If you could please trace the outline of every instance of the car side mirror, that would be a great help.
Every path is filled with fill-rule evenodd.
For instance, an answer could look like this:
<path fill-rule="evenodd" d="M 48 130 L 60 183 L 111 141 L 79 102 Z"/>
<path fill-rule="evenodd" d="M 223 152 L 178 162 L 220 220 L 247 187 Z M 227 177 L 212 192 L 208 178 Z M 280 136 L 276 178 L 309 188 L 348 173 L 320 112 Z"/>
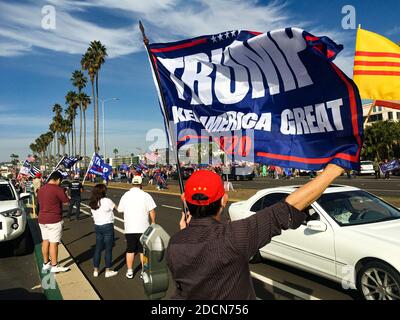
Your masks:
<path fill-rule="evenodd" d="M 309 221 L 307 224 L 307 229 L 317 232 L 323 232 L 327 231 L 327 226 L 325 222 L 321 221 L 313 220 L 315 221 Z"/>

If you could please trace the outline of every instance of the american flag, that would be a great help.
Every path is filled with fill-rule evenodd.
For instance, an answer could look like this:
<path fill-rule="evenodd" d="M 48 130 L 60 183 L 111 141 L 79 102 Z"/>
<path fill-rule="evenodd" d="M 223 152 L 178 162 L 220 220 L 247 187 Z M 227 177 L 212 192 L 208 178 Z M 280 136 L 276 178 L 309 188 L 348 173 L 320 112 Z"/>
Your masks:
<path fill-rule="evenodd" d="M 32 166 L 29 172 L 29 174 L 31 177 L 35 177 L 37 173 L 40 173 L 40 169 L 36 168 L 38 167 Z"/>
<path fill-rule="evenodd" d="M 145 153 L 145 157 L 149 160 L 154 163 L 157 163 L 157 161 L 159 157 L 155 152 L 150 152 L 152 153 Z"/>

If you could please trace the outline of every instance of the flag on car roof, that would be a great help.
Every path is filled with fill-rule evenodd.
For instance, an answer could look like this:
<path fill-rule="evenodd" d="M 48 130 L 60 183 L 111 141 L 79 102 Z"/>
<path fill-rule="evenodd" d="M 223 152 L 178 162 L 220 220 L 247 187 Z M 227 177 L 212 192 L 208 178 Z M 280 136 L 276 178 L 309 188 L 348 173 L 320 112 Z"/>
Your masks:
<path fill-rule="evenodd" d="M 360 92 L 361 98 L 365 99 L 384 100 L 400 100 L 400 46 L 386 38 L 378 34 L 359 28 L 357 34 L 356 48 L 354 66 L 354 80 L 358 86 Z"/>

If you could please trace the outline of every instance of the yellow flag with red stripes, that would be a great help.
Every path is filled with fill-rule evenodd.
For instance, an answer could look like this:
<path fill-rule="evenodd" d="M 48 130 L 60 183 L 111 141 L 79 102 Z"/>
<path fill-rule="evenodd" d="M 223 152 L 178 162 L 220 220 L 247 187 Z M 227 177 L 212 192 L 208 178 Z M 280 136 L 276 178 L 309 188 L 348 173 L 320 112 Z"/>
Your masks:
<path fill-rule="evenodd" d="M 387 100 L 400 100 L 400 46 L 386 38 L 378 34 L 359 28 L 357 33 L 356 48 L 354 66 L 354 80 L 358 87 L 362 99 Z"/>

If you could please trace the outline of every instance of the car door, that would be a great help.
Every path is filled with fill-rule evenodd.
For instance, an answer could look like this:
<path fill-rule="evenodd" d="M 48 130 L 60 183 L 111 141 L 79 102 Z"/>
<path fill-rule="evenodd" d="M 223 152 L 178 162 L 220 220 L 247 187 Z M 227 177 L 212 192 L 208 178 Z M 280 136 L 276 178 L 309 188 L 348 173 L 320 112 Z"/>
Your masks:
<path fill-rule="evenodd" d="M 271 243 L 261 249 L 263 255 L 278 261 L 300 267 L 309 271 L 323 275 L 335 276 L 336 272 L 335 267 L 334 232 L 328 221 L 318 212 L 318 207 L 314 204 L 307 209 L 313 220 L 318 220 L 325 223 L 327 227 L 326 231 L 320 232 L 310 230 L 305 223 L 295 230 L 289 230 L 283 231 L 281 235 L 273 238 Z M 286 193 L 271 193 L 263 197 L 256 202 L 251 209 L 256 211 L 274 204 L 285 199 L 289 195 Z"/>

